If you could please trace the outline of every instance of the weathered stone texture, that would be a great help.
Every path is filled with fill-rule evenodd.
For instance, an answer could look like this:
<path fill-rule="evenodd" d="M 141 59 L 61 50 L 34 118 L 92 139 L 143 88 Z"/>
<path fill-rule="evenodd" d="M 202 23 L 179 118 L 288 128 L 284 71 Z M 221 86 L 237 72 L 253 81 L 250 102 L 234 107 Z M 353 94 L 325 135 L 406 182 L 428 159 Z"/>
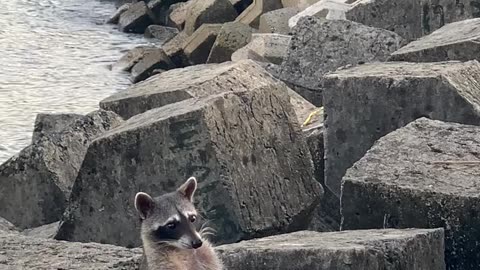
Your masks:
<path fill-rule="evenodd" d="M 117 24 L 119 21 L 120 16 L 130 8 L 131 4 L 130 3 L 126 3 L 122 5 L 121 5 L 112 16 L 108 19 L 106 23 L 111 24 Z"/>
<path fill-rule="evenodd" d="M 250 42 L 252 34 L 254 29 L 246 25 L 239 22 L 231 22 L 223 24 L 216 38 L 206 62 L 209 63 L 220 63 L 230 61 L 233 53 Z"/>
<path fill-rule="evenodd" d="M 217 37 L 222 27 L 222 24 L 203 24 L 185 41 L 183 51 L 190 65 L 205 64 Z"/>
<path fill-rule="evenodd" d="M 301 19 L 293 31 L 293 36 L 289 46 L 288 53 L 285 60 L 281 65 L 279 76 L 280 79 L 290 85 L 294 85 L 306 89 L 299 93 L 306 97 L 310 95 L 301 92 L 319 92 L 319 97 L 321 97 L 322 87 L 321 86 L 324 74 L 346 65 L 355 65 L 367 62 L 376 61 L 385 61 L 389 55 L 401 47 L 405 42 L 400 36 L 387 30 L 369 27 L 353 22 L 342 20 L 335 21 L 331 20 L 324 21 L 313 17 L 309 17 Z M 308 100 L 317 106 L 321 106 L 321 98 L 315 100 Z"/>
<path fill-rule="evenodd" d="M 177 28 L 162 26 L 164 25 L 151 25 L 149 26 L 148 26 L 144 34 L 146 38 L 155 38 L 159 40 L 162 44 L 168 41 L 177 35 L 179 32 Z"/>
<path fill-rule="evenodd" d="M 480 2 L 476 0 L 458 0 L 454 1 L 450 0 L 440 0 L 436 1 L 428 0 L 406 0 L 402 1 L 390 0 L 360 0 L 346 15 L 347 19 L 371 26 L 390 30 L 409 40 L 414 40 L 424 35 L 426 35 L 440 28 L 448 23 L 474 18 L 480 17 Z"/>
<path fill-rule="evenodd" d="M 150 46 L 139 46 L 130 50 L 123 55 L 117 62 L 112 65 L 112 70 L 131 71 L 132 68 L 143 58 L 145 54 L 152 50 L 158 49 L 156 47 Z"/>
<path fill-rule="evenodd" d="M 243 91 L 271 84 L 273 80 L 270 75 L 252 61 L 247 60 L 239 62 L 230 62 L 219 64 L 209 64 L 193 66 L 181 69 L 175 69 L 155 76 L 146 81 L 135 85 L 124 91 L 115 94 L 101 101 L 100 105 L 103 109 L 114 111 L 126 119 L 151 109 L 159 107 L 191 98 L 203 97 L 228 91 Z"/>
<path fill-rule="evenodd" d="M 236 19 L 236 21 L 241 22 L 250 26 L 258 29 L 259 25 L 260 16 L 266 12 L 279 9 L 283 7 L 280 0 L 253 0 L 253 3 L 240 14 Z"/>
<path fill-rule="evenodd" d="M 100 110 L 89 114 L 82 119 L 74 122 L 62 131 L 43 137 L 24 149 L 17 155 L 0 165 L 0 215 L 14 224 L 21 229 L 39 226 L 59 220 L 63 212 L 74 181 L 90 142 L 105 131 L 120 124 L 122 121 L 120 117 L 114 113 Z"/>
<path fill-rule="evenodd" d="M 190 7 L 193 2 L 193 0 L 189 0 L 189 1 L 175 4 L 169 7 L 167 19 L 167 26 L 174 27 L 175 27 L 180 30 L 184 29 L 185 22 L 188 11 Z"/>
<path fill-rule="evenodd" d="M 452 270 L 469 269 L 477 269 L 480 264 L 480 231 L 480 168 L 479 164 L 480 142 L 480 127 L 442 122 L 422 118 L 383 137 L 368 151 L 366 155 L 350 168 L 343 179 L 342 202 L 343 228 L 348 229 L 377 228 L 385 227 L 404 228 L 412 227 L 421 228 L 445 227 L 446 257 L 447 268 Z"/>
<path fill-rule="evenodd" d="M 287 35 L 275 34 L 252 34 L 251 42 L 250 42 L 245 46 L 233 53 L 231 57 L 232 61 L 238 61 L 244 59 L 249 59 L 251 51 L 266 59 L 269 62 L 277 64 L 281 64 L 286 56 L 291 37 Z"/>
<path fill-rule="evenodd" d="M 217 251 L 221 254 L 226 269 L 239 270 L 326 270 L 332 269 L 341 270 L 428 270 L 444 270 L 445 266 L 443 253 L 444 243 L 443 239 L 444 233 L 442 229 L 417 229 L 395 230 L 365 230 L 322 233 L 304 231 L 241 242 L 217 247 Z"/>
<path fill-rule="evenodd" d="M 131 70 L 131 77 L 133 82 L 136 83 L 140 81 L 144 80 L 153 75 L 155 70 L 168 70 L 174 68 L 174 64 L 173 63 L 163 49 L 159 48 L 149 50 L 145 51 L 141 59 L 135 64 Z"/>
<path fill-rule="evenodd" d="M 292 7 L 297 8 L 301 10 L 303 10 L 308 7 L 314 4 L 320 0 L 281 0 L 283 7 Z"/>
<path fill-rule="evenodd" d="M 312 210 L 318 203 L 323 192 L 321 186 L 314 179 L 311 158 L 295 117 L 287 91 L 279 89 L 276 85 L 268 85 L 254 90 L 228 93 L 201 99 L 190 99 L 149 111 L 128 120 L 125 124 L 93 142 L 89 148 L 72 193 L 70 206 L 61 225 L 57 238 L 83 242 L 92 241 L 130 246 L 140 245 L 138 217 L 133 205 L 133 199 L 137 191 L 143 191 L 156 195 L 172 190 L 188 176 L 195 175 L 199 181 L 197 208 L 216 230 L 215 240 L 224 243 L 299 229 L 306 227 Z"/>
<path fill-rule="evenodd" d="M 189 7 L 185 20 L 185 26 L 184 31 L 189 35 L 193 34 L 201 25 L 206 24 L 214 24 L 227 22 L 235 20 L 238 14 L 229 0 L 192 0 L 194 1 Z"/>
<path fill-rule="evenodd" d="M 292 7 L 279 9 L 273 11 L 267 12 L 260 16 L 259 23 L 259 33 L 275 33 L 287 35 L 290 33 L 290 28 L 288 24 L 288 20 L 292 17 L 299 12 L 299 8 Z"/>
<path fill-rule="evenodd" d="M 480 59 L 480 19 L 472 19 L 448 24 L 429 35 L 412 42 L 392 54 L 389 60 L 398 61 L 423 62 L 435 62 L 451 60 L 457 60 L 464 61 Z"/>
<path fill-rule="evenodd" d="M 326 76 L 324 96 L 326 118 L 325 125 L 326 185 L 338 196 L 340 192 L 341 179 L 349 167 L 363 156 L 376 140 L 390 132 L 405 125 L 419 117 L 426 116 L 433 119 L 470 124 L 480 124 L 480 64 L 476 61 L 470 61 L 465 63 L 455 62 L 425 63 L 411 63 L 395 62 L 366 64 L 353 68 L 332 73 Z"/>
<path fill-rule="evenodd" d="M 1 217 L 0 218 L 0 232 L 3 231 L 17 231 L 17 229 L 12 223 L 5 219 Z"/>
<path fill-rule="evenodd" d="M 183 48 L 189 37 L 185 32 L 181 32 L 178 34 L 163 45 L 162 48 L 169 57 L 176 67 L 183 67 L 188 65 L 188 61 L 185 55 Z"/>
<path fill-rule="evenodd" d="M 32 143 L 40 139 L 45 136 L 51 136 L 65 131 L 65 129 L 75 121 L 83 119 L 85 115 L 77 114 L 57 114 L 41 113 L 37 114 L 34 125 L 34 129 L 32 139 Z"/>
<path fill-rule="evenodd" d="M 53 223 L 52 223 L 33 228 L 29 229 L 26 229 L 21 232 L 23 235 L 31 237 L 35 237 L 49 239 L 53 239 L 58 231 L 59 226 L 60 222 L 58 221 Z"/>
<path fill-rule="evenodd" d="M 109 245 L 104 245 L 93 243 L 84 244 L 50 240 L 34 237 L 27 237 L 17 233 L 0 232 L 0 269 L 12 270 L 21 269 L 36 269 L 41 270 L 64 269 L 75 270 L 93 269 L 104 270 L 111 269 L 134 270 L 138 270 L 142 253 L 141 249 L 130 249 Z"/>
<path fill-rule="evenodd" d="M 119 30 L 126 32 L 139 33 L 143 34 L 145 30 L 149 25 L 153 23 L 153 16 L 151 12 L 143 1 L 141 1 L 131 5 L 128 10 L 127 10 L 120 15 L 119 22 Z"/>

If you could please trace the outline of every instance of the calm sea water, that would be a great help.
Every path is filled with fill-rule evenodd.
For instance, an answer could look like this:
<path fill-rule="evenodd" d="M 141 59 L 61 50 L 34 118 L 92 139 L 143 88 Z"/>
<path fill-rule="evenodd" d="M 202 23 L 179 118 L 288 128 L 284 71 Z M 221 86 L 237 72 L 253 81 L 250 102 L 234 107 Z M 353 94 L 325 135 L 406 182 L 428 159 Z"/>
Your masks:
<path fill-rule="evenodd" d="M 120 57 L 128 49 L 148 42 L 140 36 L 121 33 L 113 26 L 104 24 L 105 20 L 115 11 L 114 1 L 84 0 L 4 0 L 0 12 L 0 163 L 4 161 L 30 143 L 36 113 L 56 113 L 67 112 L 84 114 L 98 108 L 98 102 L 113 93 L 125 89 L 130 83 L 127 74 L 111 71 L 108 67 Z"/>

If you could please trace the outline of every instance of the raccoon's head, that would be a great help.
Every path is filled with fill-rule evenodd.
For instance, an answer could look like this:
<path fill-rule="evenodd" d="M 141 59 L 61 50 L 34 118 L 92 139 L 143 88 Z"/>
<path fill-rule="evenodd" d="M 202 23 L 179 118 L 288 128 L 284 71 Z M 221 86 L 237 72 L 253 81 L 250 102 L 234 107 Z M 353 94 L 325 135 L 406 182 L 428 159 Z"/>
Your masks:
<path fill-rule="evenodd" d="M 135 197 L 135 207 L 139 213 L 142 224 L 142 238 L 154 244 L 164 245 L 168 245 L 184 249 L 196 249 L 202 246 L 202 240 L 200 234 L 197 232 L 195 224 L 197 219 L 197 212 L 193 204 L 193 196 L 197 186 L 197 182 L 195 178 L 191 177 L 175 191 L 158 197 L 154 198 L 147 194 L 142 192 L 137 193 Z"/>

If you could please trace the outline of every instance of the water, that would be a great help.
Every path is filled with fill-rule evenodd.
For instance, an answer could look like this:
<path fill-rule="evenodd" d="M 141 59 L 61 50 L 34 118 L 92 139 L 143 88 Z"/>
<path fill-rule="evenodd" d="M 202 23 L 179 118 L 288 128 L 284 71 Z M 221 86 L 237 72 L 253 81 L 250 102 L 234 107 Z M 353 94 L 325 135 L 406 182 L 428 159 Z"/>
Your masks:
<path fill-rule="evenodd" d="M 115 11 L 114 2 L 92 0 L 1 0 L 0 20 L 0 164 L 30 143 L 35 116 L 39 113 L 56 113 L 67 112 L 84 114 L 98 108 L 98 102 L 116 91 L 124 90 L 130 83 L 127 74 L 111 71 L 109 65 L 118 60 L 126 50 L 147 42 L 140 36 L 121 33 L 113 26 L 104 24 L 105 20 Z"/>

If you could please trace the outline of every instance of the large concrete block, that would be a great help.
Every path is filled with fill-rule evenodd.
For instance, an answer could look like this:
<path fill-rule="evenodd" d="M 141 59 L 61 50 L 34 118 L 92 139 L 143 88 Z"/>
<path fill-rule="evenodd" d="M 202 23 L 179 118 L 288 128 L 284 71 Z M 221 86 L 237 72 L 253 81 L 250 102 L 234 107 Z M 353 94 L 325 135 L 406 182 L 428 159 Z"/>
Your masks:
<path fill-rule="evenodd" d="M 319 1 L 320 0 L 281 0 L 283 7 L 290 8 L 290 7 L 297 8 L 301 10 L 303 10 Z"/>
<path fill-rule="evenodd" d="M 0 215 L 21 229 L 33 227 L 57 221 L 60 219 L 65 208 L 67 200 L 89 144 L 95 138 L 111 128 L 120 124 L 123 120 L 113 112 L 96 111 L 70 124 L 63 130 L 43 136 L 24 149 L 17 155 L 8 160 L 0 166 Z"/>
<path fill-rule="evenodd" d="M 139 46 L 130 50 L 123 55 L 117 62 L 112 65 L 112 70 L 125 71 L 126 71 L 130 72 L 134 65 L 136 64 L 143 58 L 145 54 L 152 50 L 156 50 L 157 48 L 153 46 Z"/>
<path fill-rule="evenodd" d="M 126 32 L 139 33 L 143 34 L 145 30 L 149 25 L 153 23 L 153 15 L 144 2 L 140 1 L 131 5 L 128 9 L 120 15 L 118 24 L 120 30 Z"/>
<path fill-rule="evenodd" d="M 144 80 L 153 75 L 155 70 L 163 70 L 165 71 L 174 68 L 174 64 L 173 63 L 163 49 L 159 48 L 153 48 L 155 49 L 146 50 L 143 55 L 141 59 L 132 67 L 131 72 L 131 78 L 134 83 Z"/>
<path fill-rule="evenodd" d="M 115 11 L 115 12 L 106 22 L 106 23 L 111 24 L 117 24 L 121 15 L 129 9 L 131 5 L 131 3 L 126 3 L 122 5 Z"/>
<path fill-rule="evenodd" d="M 480 230 L 480 165 L 479 155 L 480 151 L 480 127 L 438 121 L 422 118 L 379 139 L 365 156 L 353 165 L 345 174 L 342 192 L 342 204 L 343 228 L 348 229 L 377 228 L 385 227 L 404 228 L 410 227 L 425 228 L 445 227 L 445 257 L 448 270 L 478 269 L 480 262 Z"/>
<path fill-rule="evenodd" d="M 326 118 L 325 125 L 326 185 L 339 196 L 340 191 L 341 179 L 349 167 L 363 156 L 376 140 L 390 132 L 405 125 L 419 117 L 426 116 L 434 119 L 480 125 L 480 64 L 476 61 L 470 61 L 465 63 L 455 62 L 425 63 L 407 63 L 399 62 L 377 63 L 368 64 L 332 73 L 326 76 L 324 97 Z"/>
<path fill-rule="evenodd" d="M 190 1 L 178 3 L 171 6 L 169 8 L 167 12 L 168 13 L 167 20 L 167 26 L 174 27 L 178 29 L 179 30 L 183 30 L 188 11 L 190 8 L 190 4 L 191 6 L 194 1 L 192 0 L 188 0 Z"/>
<path fill-rule="evenodd" d="M 67 127 L 76 121 L 80 121 L 86 116 L 79 114 L 75 114 L 71 113 L 63 114 L 59 113 L 57 114 L 41 113 L 37 115 L 35 121 L 32 139 L 32 143 L 46 136 L 54 136 L 59 133 L 64 132 Z"/>
<path fill-rule="evenodd" d="M 193 0 L 193 3 L 189 7 L 186 17 L 185 22 L 185 26 L 184 31 L 189 35 L 193 34 L 198 28 L 204 24 L 218 24 L 235 20 L 238 14 L 229 0 Z"/>
<path fill-rule="evenodd" d="M 0 232 L 3 231 L 13 232 L 17 231 L 17 229 L 12 223 L 5 219 L 1 217 L 0 218 Z"/>
<path fill-rule="evenodd" d="M 56 238 L 84 242 L 91 241 L 129 246 L 140 245 L 139 222 L 132 200 L 138 191 L 144 191 L 150 194 L 159 194 L 171 191 L 188 176 L 195 175 L 199 181 L 197 208 L 217 231 L 214 240 L 221 243 L 226 243 L 304 228 L 308 225 L 311 212 L 318 203 L 323 192 L 321 185 L 313 177 L 313 164 L 290 101 L 287 91 L 271 84 L 254 90 L 226 93 L 201 99 L 190 99 L 149 111 L 131 118 L 123 125 L 93 142 L 90 146 L 72 192 L 71 201 Z"/>
<path fill-rule="evenodd" d="M 150 25 L 146 30 L 144 34 L 145 38 L 154 38 L 161 42 L 160 43 L 160 44 L 164 44 L 165 43 L 177 35 L 179 32 L 177 28 L 162 26 L 164 25 Z"/>
<path fill-rule="evenodd" d="M 185 41 L 183 51 L 190 65 L 204 64 L 206 63 L 212 48 L 215 42 L 217 37 L 221 30 L 223 24 L 203 24 Z"/>
<path fill-rule="evenodd" d="M 252 34 L 254 29 L 244 24 L 237 22 L 224 23 L 220 30 L 213 45 L 207 60 L 207 63 L 220 63 L 230 61 L 232 54 L 236 51 L 250 42 Z"/>
<path fill-rule="evenodd" d="M 358 23 L 344 20 L 323 20 L 312 17 L 308 17 L 300 20 L 294 29 L 287 56 L 281 65 L 279 73 L 279 78 L 295 89 L 298 89 L 300 94 L 306 98 L 314 96 L 316 98 L 309 101 L 317 106 L 322 106 L 322 86 L 323 75 L 340 67 L 348 65 L 354 65 L 374 61 L 384 61 L 395 51 L 406 43 L 400 36 L 387 30 L 369 27 Z"/>
<path fill-rule="evenodd" d="M 439 0 L 435 1 L 431 0 L 406 0 L 402 1 L 390 0 L 361 0 L 356 2 L 354 7 L 346 13 L 347 19 L 371 26 L 390 30 L 411 41 L 428 34 L 440 28 L 446 24 L 467 19 L 476 18 L 480 16 L 480 2 L 477 0 Z"/>
<path fill-rule="evenodd" d="M 233 53 L 231 57 L 232 61 L 239 61 L 243 59 L 251 59 L 251 51 L 272 63 L 281 64 L 286 56 L 291 37 L 287 35 L 275 34 L 252 34 L 251 41 L 245 46 Z"/>
<path fill-rule="evenodd" d="M 472 19 L 448 24 L 432 33 L 408 44 L 392 54 L 389 60 L 398 61 L 423 62 L 434 62 L 452 60 L 468 61 L 469 60 L 480 59 L 480 19 Z"/>
<path fill-rule="evenodd" d="M 352 4 L 347 3 L 347 0 L 320 0 L 290 18 L 288 22 L 289 27 L 293 29 L 297 25 L 299 21 L 305 18 L 312 17 L 316 17 L 317 19 L 338 20 L 346 20 L 346 12 L 352 8 Z"/>
<path fill-rule="evenodd" d="M 139 269 L 142 253 L 142 249 L 130 249 L 109 245 L 104 245 L 93 243 L 73 243 L 61 241 L 50 240 L 34 237 L 29 237 L 16 233 L 0 232 L 0 269 L 14 270 L 15 269 L 36 269 L 41 270 L 64 269 L 74 270 L 95 269 L 100 269 L 104 270 L 111 269 L 134 270 Z"/>
<path fill-rule="evenodd" d="M 249 25 L 252 27 L 257 28 L 259 27 L 260 16 L 266 12 L 282 8 L 282 4 L 280 0 L 253 0 L 253 3 L 240 14 L 236 19 L 236 21 Z"/>
<path fill-rule="evenodd" d="M 417 229 L 391 230 L 365 230 L 322 233 L 304 231 L 252 240 L 217 247 L 217 251 L 221 254 L 226 269 L 237 270 L 348 270 L 354 269 L 359 270 L 445 270 L 444 255 L 444 233 L 442 229 Z"/>
<path fill-rule="evenodd" d="M 286 8 L 278 9 L 273 11 L 267 12 L 260 16 L 259 25 L 259 33 L 276 33 L 286 35 L 290 34 L 290 28 L 288 25 L 288 20 L 295 15 L 301 10 L 295 7 Z"/>
<path fill-rule="evenodd" d="M 189 37 L 185 32 L 181 32 L 178 34 L 163 45 L 162 48 L 167 55 L 169 57 L 176 67 L 184 67 L 188 65 L 188 61 L 183 49 L 185 45 L 186 42 L 188 41 Z"/>
<path fill-rule="evenodd" d="M 193 66 L 181 69 L 175 69 L 155 76 L 141 83 L 134 85 L 126 90 L 116 93 L 100 102 L 100 107 L 117 113 L 126 119 L 151 109 L 160 107 L 187 99 L 203 97 L 228 91 L 244 91 L 271 84 L 275 81 L 270 75 L 259 66 L 252 61 L 247 60 L 239 62 L 230 62 L 219 64 L 209 64 Z"/>

